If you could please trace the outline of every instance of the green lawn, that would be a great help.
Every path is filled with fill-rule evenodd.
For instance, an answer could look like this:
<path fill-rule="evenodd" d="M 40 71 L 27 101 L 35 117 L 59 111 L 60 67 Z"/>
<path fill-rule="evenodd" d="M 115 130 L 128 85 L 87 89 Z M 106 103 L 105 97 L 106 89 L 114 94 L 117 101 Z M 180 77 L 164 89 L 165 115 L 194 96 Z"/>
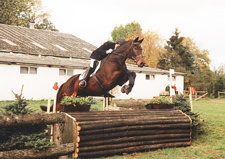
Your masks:
<path fill-rule="evenodd" d="M 151 152 L 140 153 L 126 154 L 122 156 L 117 156 L 105 158 L 106 159 L 164 159 L 220 159 L 225 158 L 225 99 L 203 99 L 198 101 L 193 101 L 193 111 L 199 113 L 202 120 L 204 120 L 204 124 L 203 126 L 205 133 L 193 141 L 191 146 L 187 147 L 175 148 L 166 148 L 166 149 L 150 151 Z M 44 101 L 29 101 L 29 105 L 33 110 L 40 111 L 39 105 L 47 105 L 47 101 L 43 100 Z M 97 104 L 92 106 L 92 110 L 97 110 L 95 109 L 102 110 L 102 101 Z M 0 109 L 4 105 L 8 104 L 10 101 L 2 101 L 0 104 Z"/>
<path fill-rule="evenodd" d="M 127 155 L 111 157 L 105 159 L 220 159 L 225 158 L 225 100 L 223 99 L 217 100 L 219 99 L 203 99 L 205 100 L 193 101 L 193 111 L 199 113 L 200 113 L 200 117 L 204 120 L 204 127 L 205 133 L 192 142 L 192 145 L 188 147 L 174 148 L 169 148 L 142 153 L 136 153 Z"/>

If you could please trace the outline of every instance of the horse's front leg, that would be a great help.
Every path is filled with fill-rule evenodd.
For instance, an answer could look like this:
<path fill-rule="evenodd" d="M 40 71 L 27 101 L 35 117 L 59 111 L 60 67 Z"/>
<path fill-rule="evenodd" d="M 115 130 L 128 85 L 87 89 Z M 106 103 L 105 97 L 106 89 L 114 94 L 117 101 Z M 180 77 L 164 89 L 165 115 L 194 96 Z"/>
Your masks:
<path fill-rule="evenodd" d="M 124 84 L 128 79 L 129 83 L 128 85 L 124 85 L 121 89 L 121 92 L 124 93 L 129 94 L 131 92 L 135 82 L 136 74 L 135 72 L 132 72 L 128 70 L 125 72 L 124 80 L 125 79 L 127 80 L 122 84 Z"/>

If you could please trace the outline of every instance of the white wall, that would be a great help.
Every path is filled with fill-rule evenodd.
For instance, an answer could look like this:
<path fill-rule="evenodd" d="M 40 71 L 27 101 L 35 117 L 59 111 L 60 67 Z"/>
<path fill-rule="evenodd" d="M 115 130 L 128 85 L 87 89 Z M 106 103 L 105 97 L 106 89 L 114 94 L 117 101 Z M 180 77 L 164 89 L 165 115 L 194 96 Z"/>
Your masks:
<path fill-rule="evenodd" d="M 161 75 L 159 74 L 155 75 L 155 80 L 146 80 L 146 74 L 141 73 L 137 73 L 137 75 L 134 87 L 133 86 L 132 92 L 127 95 L 122 93 L 121 93 L 120 89 L 122 88 L 119 88 L 119 93 L 115 96 L 121 99 L 127 99 L 131 98 L 140 99 L 151 99 L 155 96 L 159 96 L 160 92 L 165 91 L 165 87 L 171 82 L 168 79 L 168 75 Z M 177 88 L 178 91 L 183 92 L 183 85 L 184 77 L 182 76 L 176 76 L 176 81 L 172 81 L 172 85 L 175 84 L 176 84 Z M 126 84 L 128 84 L 127 82 Z"/>
<path fill-rule="evenodd" d="M 22 95 L 27 99 L 35 99 L 33 100 L 47 99 L 50 97 L 49 96 L 54 98 L 56 93 L 56 91 L 52 88 L 55 82 L 58 82 L 59 86 L 69 78 L 69 76 L 59 76 L 59 68 L 45 67 L 38 67 L 37 70 L 37 74 L 20 74 L 20 66 L 18 65 L 2 65 L 1 63 L 0 68 L 0 73 L 1 77 L 0 82 L 0 100 L 14 100 L 14 94 L 11 92 L 13 91 L 19 95 L 23 84 L 24 86 Z"/>
<path fill-rule="evenodd" d="M 42 99 L 55 98 L 56 91 L 52 88 L 55 82 L 58 82 L 58 86 L 65 82 L 70 76 L 59 76 L 59 68 L 45 67 L 38 67 L 37 74 L 20 74 L 20 65 L 8 65 L 0 64 L 0 100 L 14 100 L 14 94 L 11 92 L 13 91 L 18 94 L 20 94 L 21 88 L 24 84 L 23 93 L 23 97 L 26 99 L 31 99 L 38 100 Z M 123 94 L 121 93 L 120 88 L 116 88 L 117 93 L 113 93 L 117 99 L 127 99 L 131 98 L 138 99 L 150 99 L 154 96 L 159 96 L 159 93 L 165 90 L 165 88 L 169 83 L 168 79 L 168 75 L 155 75 L 155 80 L 146 80 L 146 75 L 142 73 L 137 73 L 135 84 L 132 91 L 129 95 Z M 176 81 L 173 81 L 173 84 L 176 84 L 178 91 L 183 92 L 183 84 L 184 76 L 176 76 Z M 74 69 L 74 74 L 84 73 L 84 70 L 78 69 Z"/>

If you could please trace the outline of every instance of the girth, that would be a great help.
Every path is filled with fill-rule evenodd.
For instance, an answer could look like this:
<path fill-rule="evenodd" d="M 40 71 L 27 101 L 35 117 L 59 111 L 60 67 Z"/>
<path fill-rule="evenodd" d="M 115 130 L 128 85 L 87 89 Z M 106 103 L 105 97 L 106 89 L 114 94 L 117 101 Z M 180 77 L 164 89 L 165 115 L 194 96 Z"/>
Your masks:
<path fill-rule="evenodd" d="M 94 78 L 102 90 L 105 92 L 104 88 L 100 82 L 95 75 L 95 73 L 92 77 Z"/>

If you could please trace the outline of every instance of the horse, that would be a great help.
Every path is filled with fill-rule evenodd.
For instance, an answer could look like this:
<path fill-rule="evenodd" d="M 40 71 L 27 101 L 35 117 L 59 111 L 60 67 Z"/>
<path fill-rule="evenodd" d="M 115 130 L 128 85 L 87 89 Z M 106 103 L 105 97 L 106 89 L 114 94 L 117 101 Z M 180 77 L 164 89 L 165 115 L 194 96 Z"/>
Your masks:
<path fill-rule="evenodd" d="M 60 111 L 60 102 L 65 95 L 70 96 L 77 96 L 81 97 L 92 96 L 102 96 L 107 97 L 109 90 L 113 89 L 116 85 L 123 86 L 120 91 L 123 93 L 129 94 L 131 91 L 134 85 L 136 74 L 128 70 L 125 62 L 127 58 L 134 60 L 139 67 L 143 67 L 145 63 L 143 54 L 142 53 L 142 49 L 141 44 L 144 39 L 139 40 L 138 36 L 135 40 L 128 40 L 122 45 L 118 47 L 111 53 L 105 58 L 101 61 L 100 66 L 96 73 L 91 76 L 87 82 L 87 87 L 83 88 L 79 86 L 79 81 L 80 83 L 79 77 L 81 74 L 74 75 L 67 80 L 66 82 L 61 85 L 57 93 L 56 102 L 56 111 Z M 129 85 L 123 85 L 128 81 L 129 81 Z"/>

